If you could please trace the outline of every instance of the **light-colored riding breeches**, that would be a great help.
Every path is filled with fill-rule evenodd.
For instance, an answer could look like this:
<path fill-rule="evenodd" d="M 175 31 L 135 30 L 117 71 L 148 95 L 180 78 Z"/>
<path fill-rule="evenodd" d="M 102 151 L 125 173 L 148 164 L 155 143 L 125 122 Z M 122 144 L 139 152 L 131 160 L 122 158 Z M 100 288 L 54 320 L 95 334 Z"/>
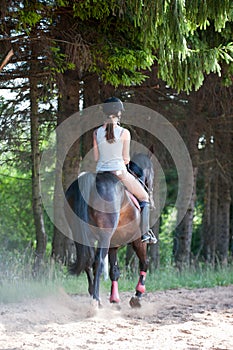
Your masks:
<path fill-rule="evenodd" d="M 139 201 L 144 201 L 149 202 L 149 196 L 148 194 L 138 180 L 131 174 L 126 170 L 127 171 L 120 171 L 114 172 L 123 183 L 126 187 L 132 194 L 136 196 Z"/>

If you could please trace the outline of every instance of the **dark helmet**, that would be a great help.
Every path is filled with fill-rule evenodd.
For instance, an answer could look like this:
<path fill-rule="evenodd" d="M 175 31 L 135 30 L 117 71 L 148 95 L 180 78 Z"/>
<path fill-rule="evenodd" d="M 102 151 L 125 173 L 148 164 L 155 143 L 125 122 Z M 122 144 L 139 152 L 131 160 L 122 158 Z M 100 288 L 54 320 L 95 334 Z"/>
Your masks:
<path fill-rule="evenodd" d="M 117 115 L 119 111 L 124 111 L 124 107 L 122 102 L 119 98 L 113 97 L 109 97 L 111 98 L 106 99 L 103 104 L 103 112 L 107 115 Z"/>

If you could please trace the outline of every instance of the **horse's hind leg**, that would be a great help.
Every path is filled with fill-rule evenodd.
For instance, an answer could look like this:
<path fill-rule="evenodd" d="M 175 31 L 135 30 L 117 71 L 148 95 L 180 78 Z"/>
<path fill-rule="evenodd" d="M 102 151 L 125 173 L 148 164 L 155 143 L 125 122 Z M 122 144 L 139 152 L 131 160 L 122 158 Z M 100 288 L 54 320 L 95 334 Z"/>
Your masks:
<path fill-rule="evenodd" d="M 117 254 L 118 248 L 110 248 L 109 250 L 109 254 L 110 272 L 110 278 L 112 282 L 111 289 L 110 302 L 113 303 L 119 303 L 120 299 L 119 297 L 118 286 L 118 281 L 120 274 L 120 272 L 117 259 Z"/>
<path fill-rule="evenodd" d="M 92 267 L 88 267 L 90 266 L 86 267 L 85 271 L 87 276 L 88 282 L 88 291 L 91 297 L 92 296 L 93 296 L 94 285 L 93 284 L 93 278 Z"/>
<path fill-rule="evenodd" d="M 133 242 L 132 245 L 139 259 L 140 274 L 136 289 L 135 297 L 131 297 L 130 303 L 131 307 L 141 307 L 140 300 L 142 296 L 143 292 L 144 294 L 146 289 L 145 287 L 145 283 L 146 275 L 149 263 L 147 256 L 147 246 L 144 242 L 143 244 L 140 239 Z"/>

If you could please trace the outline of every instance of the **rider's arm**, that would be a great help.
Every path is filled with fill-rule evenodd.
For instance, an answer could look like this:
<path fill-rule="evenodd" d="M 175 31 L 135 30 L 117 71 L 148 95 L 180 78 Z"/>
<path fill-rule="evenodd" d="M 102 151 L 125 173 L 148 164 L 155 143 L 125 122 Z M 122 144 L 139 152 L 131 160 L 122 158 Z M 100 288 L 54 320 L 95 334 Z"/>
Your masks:
<path fill-rule="evenodd" d="M 130 145 L 131 137 L 130 133 L 128 129 L 124 129 L 123 134 L 122 132 L 123 148 L 122 154 L 124 161 L 124 163 L 127 165 L 129 163 L 130 159 Z"/>
<path fill-rule="evenodd" d="M 97 162 L 99 158 L 98 143 L 97 145 L 96 134 L 96 129 L 93 133 L 93 146 L 94 160 Z"/>

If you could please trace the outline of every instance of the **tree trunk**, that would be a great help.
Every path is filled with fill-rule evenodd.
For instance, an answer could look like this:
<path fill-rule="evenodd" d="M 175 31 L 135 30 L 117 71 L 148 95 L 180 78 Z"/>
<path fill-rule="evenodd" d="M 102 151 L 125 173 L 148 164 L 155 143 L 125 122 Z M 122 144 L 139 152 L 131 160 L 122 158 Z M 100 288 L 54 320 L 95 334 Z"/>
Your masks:
<path fill-rule="evenodd" d="M 63 164 L 60 164 L 59 157 L 60 150 L 64 149 L 64 140 L 57 138 L 57 154 L 56 175 L 56 179 L 54 198 L 54 221 L 58 223 L 61 220 L 65 220 L 65 217 L 60 214 L 63 212 L 63 201 L 60 197 L 59 193 L 56 189 L 59 188 L 59 183 L 63 183 L 64 192 L 72 182 L 78 175 L 79 169 L 80 154 L 79 145 L 79 140 L 76 141 L 70 149 Z M 80 97 L 79 93 L 80 85 L 79 79 L 76 75 L 74 71 L 66 71 L 63 75 L 63 83 L 60 92 L 58 120 L 58 125 L 68 118 L 74 113 L 79 111 L 79 107 Z M 74 244 L 69 234 L 65 235 L 56 227 L 54 227 L 54 233 L 52 245 L 52 255 L 56 260 L 60 260 L 62 263 L 66 264 L 72 261 L 75 254 L 75 249 Z"/>
<path fill-rule="evenodd" d="M 188 116 L 186 121 L 188 133 L 186 137 L 191 159 L 192 159 L 193 169 L 193 183 L 192 194 L 189 205 L 185 215 L 181 222 L 180 219 L 180 212 L 183 212 L 183 205 L 184 205 L 182 201 L 187 198 L 180 198 L 179 200 L 177 211 L 177 218 L 179 223 L 176 229 L 174 240 L 173 253 L 176 266 L 180 269 L 190 266 L 191 252 L 191 246 L 193 225 L 194 211 L 195 207 L 196 195 L 196 188 L 198 169 L 199 157 L 197 145 L 199 136 L 198 131 L 198 127 L 196 119 L 195 120 L 196 115 L 192 115 L 194 116 L 190 122 L 190 116 Z M 187 178 L 186 183 L 188 184 L 185 186 L 191 186 L 191 179 Z M 185 135 L 185 127 L 184 129 L 184 137 Z"/>
<path fill-rule="evenodd" d="M 216 256 L 221 265 L 227 265 L 228 261 L 229 248 L 230 236 L 230 205 L 231 203 L 230 188 L 228 180 L 227 180 L 222 173 L 219 177 L 219 196 L 218 219 L 218 228 L 216 246 Z"/>
<path fill-rule="evenodd" d="M 230 241 L 230 259 L 232 263 L 233 259 L 233 205 L 231 205 L 231 215 L 230 230 L 231 234 Z M 233 193 L 231 195 L 233 198 Z"/>
<path fill-rule="evenodd" d="M 213 136 L 214 131 L 207 128 L 205 135 L 205 143 L 203 151 L 202 149 L 204 164 L 204 184 L 205 182 L 204 191 L 204 211 L 203 215 L 202 236 L 202 251 L 205 262 L 213 266 L 215 265 L 216 253 L 216 239 L 218 227 L 218 187 L 219 171 L 218 167 L 216 163 L 216 143 L 211 143 L 210 141 Z"/>
<path fill-rule="evenodd" d="M 217 152 L 217 166 L 219 170 L 218 192 L 219 196 L 218 197 L 219 201 L 218 206 L 218 228 L 216 246 L 216 256 L 221 265 L 227 265 L 228 262 L 230 238 L 230 216 L 231 194 L 231 176 L 232 178 L 231 169 L 232 171 L 231 163 L 229 160 L 229 156 L 232 156 L 231 149 L 232 151 L 232 137 L 229 131 L 226 133 L 225 124 L 225 120 L 223 124 L 216 125 L 216 132 L 215 132 Z"/>
<path fill-rule="evenodd" d="M 197 172 L 198 170 L 196 166 L 193 170 L 194 180 L 193 191 L 189 206 L 185 215 L 181 222 L 178 225 L 176 229 L 176 235 L 174 241 L 174 247 L 173 247 L 175 263 L 178 268 L 182 269 L 190 266 L 190 258 L 191 248 L 192 232 L 194 212 L 196 196 L 196 188 Z M 179 216 L 179 212 L 180 208 L 178 208 L 178 218 Z"/>
<path fill-rule="evenodd" d="M 149 245 L 148 249 L 149 265 L 149 270 L 152 272 L 159 268 L 160 264 L 159 245 L 159 232 L 160 224 L 159 220 L 158 220 L 155 225 L 153 225 L 152 229 L 155 235 L 158 240 L 156 244 Z"/>
<path fill-rule="evenodd" d="M 86 133 L 82 135 L 80 142 L 81 155 L 82 161 L 82 166 L 81 170 L 88 171 L 95 171 L 96 165 L 94 161 L 94 157 L 91 151 L 93 147 L 93 132 L 94 130 L 93 125 L 95 121 L 90 121 L 88 126 L 86 123 L 88 130 Z M 83 88 L 82 92 L 83 102 L 83 108 L 85 109 L 91 106 L 93 106 L 101 103 L 100 96 L 100 92 L 99 79 L 96 74 L 87 74 L 83 80 Z M 101 114 L 101 109 L 100 112 Z M 84 117 L 85 119 L 85 114 Z"/>
<path fill-rule="evenodd" d="M 205 172 L 205 194 L 204 203 L 205 203 L 203 219 L 203 232 L 202 236 L 203 244 L 203 255 L 206 262 L 214 266 L 215 262 L 216 252 L 216 239 L 218 227 L 218 170 L 210 168 L 208 164 L 208 167 Z"/>
<path fill-rule="evenodd" d="M 38 95 L 37 84 L 37 78 L 32 77 L 35 73 L 34 67 L 31 66 L 31 75 L 29 79 L 30 85 L 30 109 L 31 131 L 31 144 L 32 166 L 32 186 L 33 208 L 33 212 L 35 225 L 36 235 L 36 246 L 34 268 L 34 273 L 38 274 L 41 263 L 43 260 L 46 249 L 47 240 L 47 236 L 45 230 L 43 212 L 41 193 L 40 176 L 39 171 L 40 161 L 39 138 L 39 125 L 38 104 L 37 99 Z"/>

